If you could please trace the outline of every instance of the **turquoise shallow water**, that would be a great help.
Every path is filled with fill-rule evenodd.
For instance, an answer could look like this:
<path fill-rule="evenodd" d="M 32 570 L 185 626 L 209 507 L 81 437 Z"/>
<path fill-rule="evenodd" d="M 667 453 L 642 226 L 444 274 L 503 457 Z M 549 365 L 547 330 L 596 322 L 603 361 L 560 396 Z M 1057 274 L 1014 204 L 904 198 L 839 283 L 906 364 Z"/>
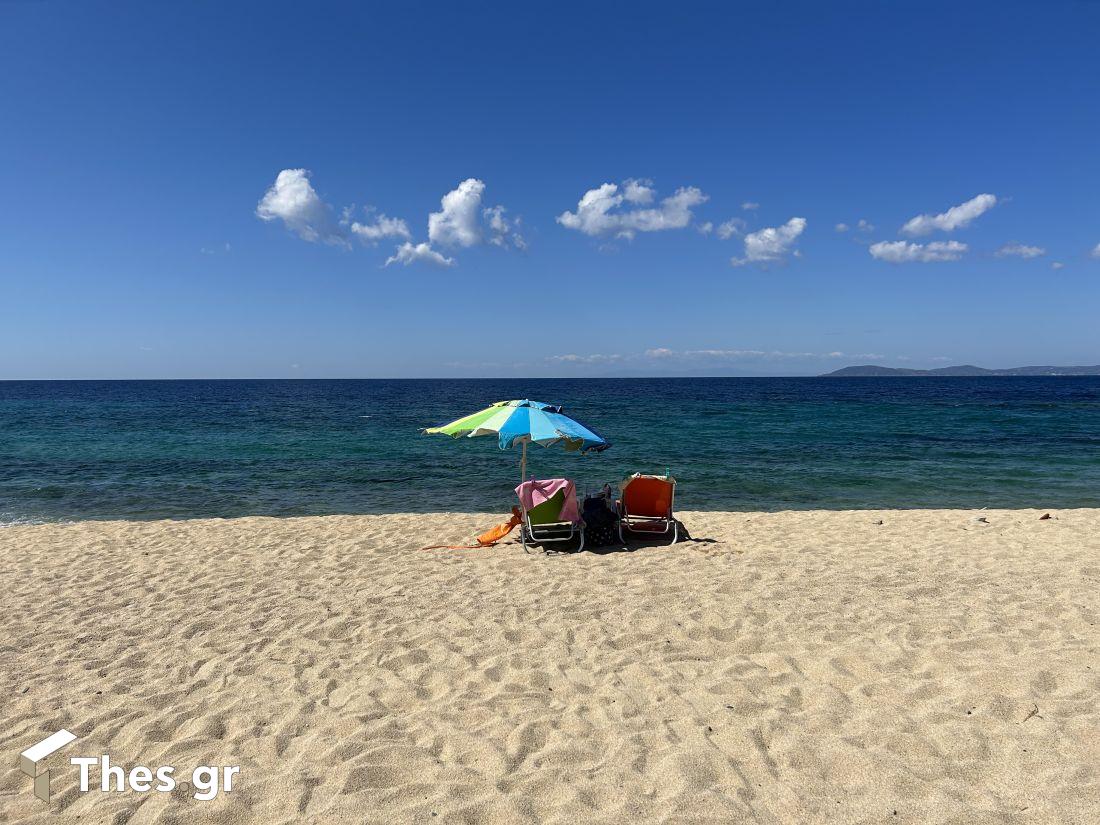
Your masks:
<path fill-rule="evenodd" d="M 0 382 L 0 522 L 102 518 L 181 518 L 441 510 L 507 511 L 518 476 L 518 451 L 502 453 L 491 438 L 451 440 L 418 432 L 501 399 L 524 397 L 559 403 L 615 445 L 600 455 L 581 457 L 555 449 L 531 448 L 530 467 L 538 476 L 569 475 L 583 491 L 634 471 L 672 471 L 679 479 L 678 504 L 685 509 L 758 510 L 809 508 L 1023 507 L 1100 506 L 1100 378 L 1017 378 L 464 380 Z"/>

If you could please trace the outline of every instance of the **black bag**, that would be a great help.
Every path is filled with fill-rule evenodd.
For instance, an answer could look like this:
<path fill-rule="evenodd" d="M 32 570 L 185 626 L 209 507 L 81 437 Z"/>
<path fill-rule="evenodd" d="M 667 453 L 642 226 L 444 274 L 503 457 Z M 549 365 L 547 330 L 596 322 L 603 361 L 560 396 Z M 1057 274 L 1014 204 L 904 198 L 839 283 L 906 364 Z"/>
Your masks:
<path fill-rule="evenodd" d="M 618 543 L 618 515 L 612 504 L 610 487 L 606 486 L 599 494 L 587 496 L 584 500 L 582 507 L 582 515 L 585 525 L 585 547 L 602 547 Z"/>

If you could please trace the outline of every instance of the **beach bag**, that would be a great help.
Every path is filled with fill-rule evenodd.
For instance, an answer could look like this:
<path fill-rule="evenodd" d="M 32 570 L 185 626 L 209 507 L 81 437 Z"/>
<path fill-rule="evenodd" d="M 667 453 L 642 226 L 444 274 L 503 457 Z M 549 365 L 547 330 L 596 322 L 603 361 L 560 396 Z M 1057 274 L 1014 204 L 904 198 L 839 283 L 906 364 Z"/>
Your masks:
<path fill-rule="evenodd" d="M 599 494 L 587 496 L 583 502 L 582 515 L 585 526 L 585 545 L 589 547 L 602 547 L 614 544 L 618 541 L 618 516 L 611 503 L 611 490 L 609 486 L 605 486 Z"/>

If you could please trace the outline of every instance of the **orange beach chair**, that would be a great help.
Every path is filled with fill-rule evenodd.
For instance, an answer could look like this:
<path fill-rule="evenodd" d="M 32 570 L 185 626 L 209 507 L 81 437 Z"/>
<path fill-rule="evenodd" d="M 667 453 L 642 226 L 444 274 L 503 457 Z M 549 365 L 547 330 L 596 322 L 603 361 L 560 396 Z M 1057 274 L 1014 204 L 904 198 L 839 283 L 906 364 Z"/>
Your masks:
<path fill-rule="evenodd" d="M 673 545 L 678 541 L 678 525 L 673 513 L 673 508 L 676 479 L 670 475 L 659 476 L 635 473 L 620 484 L 621 494 L 619 513 L 619 539 L 625 543 L 624 530 L 638 533 L 667 534 L 671 532 Z"/>

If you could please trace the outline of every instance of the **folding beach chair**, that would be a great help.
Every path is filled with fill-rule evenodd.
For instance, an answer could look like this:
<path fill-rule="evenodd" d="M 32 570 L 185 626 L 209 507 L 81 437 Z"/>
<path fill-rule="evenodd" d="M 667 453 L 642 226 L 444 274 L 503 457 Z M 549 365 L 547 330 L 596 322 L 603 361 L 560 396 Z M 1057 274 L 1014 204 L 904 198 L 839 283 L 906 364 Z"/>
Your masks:
<path fill-rule="evenodd" d="M 522 513 L 521 540 L 526 552 L 530 543 L 543 545 L 569 542 L 579 537 L 578 553 L 584 546 L 583 522 L 578 511 L 574 482 L 564 479 L 535 480 L 531 479 L 520 484 L 516 489 Z"/>
<path fill-rule="evenodd" d="M 624 531 L 655 534 L 672 534 L 672 545 L 678 541 L 678 524 L 673 514 L 673 506 L 676 480 L 670 475 L 659 476 L 636 473 L 621 483 L 621 496 L 619 508 L 619 539 L 625 542 Z"/>

